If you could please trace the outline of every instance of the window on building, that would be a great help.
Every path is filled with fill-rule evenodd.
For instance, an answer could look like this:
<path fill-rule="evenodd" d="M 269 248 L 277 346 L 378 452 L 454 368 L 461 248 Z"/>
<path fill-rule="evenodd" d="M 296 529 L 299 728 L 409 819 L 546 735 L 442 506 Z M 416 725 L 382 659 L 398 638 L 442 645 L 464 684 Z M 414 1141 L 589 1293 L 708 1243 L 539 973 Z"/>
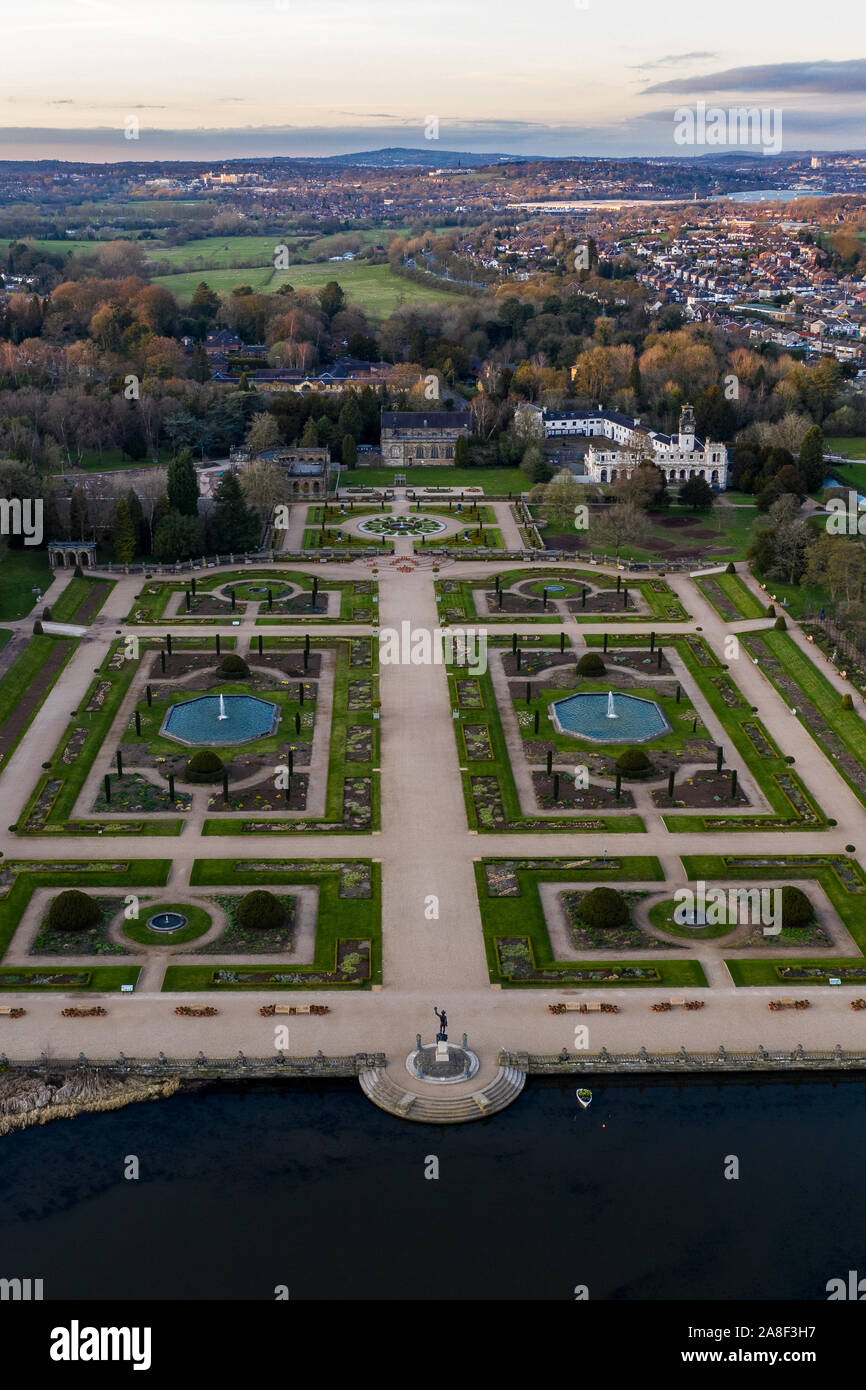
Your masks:
<path fill-rule="evenodd" d="M 438 446 L 432 444 L 429 457 L 432 459 L 439 459 L 439 450 Z"/>

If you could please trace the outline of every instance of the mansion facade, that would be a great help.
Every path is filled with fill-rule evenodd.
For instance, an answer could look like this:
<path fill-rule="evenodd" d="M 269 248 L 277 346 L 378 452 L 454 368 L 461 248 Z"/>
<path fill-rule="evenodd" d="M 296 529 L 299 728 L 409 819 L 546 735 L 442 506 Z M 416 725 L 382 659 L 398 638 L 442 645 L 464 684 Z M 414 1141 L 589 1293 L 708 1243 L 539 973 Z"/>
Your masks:
<path fill-rule="evenodd" d="M 703 477 L 714 489 L 723 490 L 727 487 L 728 451 L 724 444 L 702 439 L 696 436 L 694 408 L 685 404 L 681 411 L 678 433 L 668 435 L 646 428 L 638 419 L 599 407 L 597 411 L 544 411 L 535 406 L 521 408 L 535 413 L 535 431 L 547 439 L 583 436 L 592 440 L 586 452 L 585 465 L 587 474 L 593 482 L 611 483 L 628 474 L 644 460 L 649 460 L 664 473 L 668 484 L 675 484 L 696 476 Z"/>
<path fill-rule="evenodd" d="M 469 438 L 471 419 L 468 411 L 395 412 L 382 410 L 381 415 L 381 464 L 402 469 L 420 466 L 454 466 L 456 441 L 461 437 Z"/>

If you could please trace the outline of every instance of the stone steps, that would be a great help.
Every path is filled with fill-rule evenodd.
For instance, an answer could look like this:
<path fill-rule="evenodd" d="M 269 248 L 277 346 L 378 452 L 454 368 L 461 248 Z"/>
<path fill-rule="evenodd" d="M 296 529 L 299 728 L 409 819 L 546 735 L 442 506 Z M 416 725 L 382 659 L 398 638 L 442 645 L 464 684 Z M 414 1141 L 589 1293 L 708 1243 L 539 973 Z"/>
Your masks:
<path fill-rule="evenodd" d="M 422 1096 L 400 1086 L 380 1067 L 368 1069 L 359 1073 L 359 1081 L 364 1092 L 370 1100 L 380 1108 L 398 1117 L 424 1123 L 439 1124 L 463 1123 L 494 1114 L 510 1105 L 520 1094 L 525 1084 L 526 1074 L 517 1068 L 503 1065 L 488 1085 L 470 1095 L 456 1096 Z"/>

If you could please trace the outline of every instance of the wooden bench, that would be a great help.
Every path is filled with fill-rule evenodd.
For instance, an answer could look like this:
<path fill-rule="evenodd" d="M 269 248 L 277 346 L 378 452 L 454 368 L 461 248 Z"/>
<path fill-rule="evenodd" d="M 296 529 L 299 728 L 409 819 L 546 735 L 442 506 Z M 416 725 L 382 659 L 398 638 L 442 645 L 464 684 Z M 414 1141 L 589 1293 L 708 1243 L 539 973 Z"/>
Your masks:
<path fill-rule="evenodd" d="M 10 1015 L 12 1012 L 12 1006 L 0 1006 L 0 1015 Z"/>
<path fill-rule="evenodd" d="M 574 1011 L 582 1013 L 593 1012 L 598 1012 L 602 1010 L 602 1003 L 599 1001 L 585 1001 L 581 1002 L 565 1002 L 565 1011 L 570 1012 Z"/>
<path fill-rule="evenodd" d="M 311 1010 L 311 1004 L 299 1005 L 277 1004 L 274 1010 L 275 1014 L 282 1015 L 291 1015 L 310 1014 Z"/>
<path fill-rule="evenodd" d="M 683 997 L 677 997 L 669 999 L 670 1005 L 676 1007 L 684 1007 L 687 1000 Z"/>

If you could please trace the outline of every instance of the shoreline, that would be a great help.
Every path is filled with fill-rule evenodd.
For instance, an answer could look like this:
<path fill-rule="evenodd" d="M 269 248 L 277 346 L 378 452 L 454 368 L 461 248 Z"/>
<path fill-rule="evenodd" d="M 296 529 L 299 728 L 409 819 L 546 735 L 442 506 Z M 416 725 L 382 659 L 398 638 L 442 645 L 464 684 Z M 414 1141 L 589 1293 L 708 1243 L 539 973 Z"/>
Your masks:
<path fill-rule="evenodd" d="M 135 1103 L 168 1098 L 177 1093 L 181 1086 L 180 1077 L 167 1077 L 161 1080 L 140 1078 L 117 1079 L 112 1077 L 103 1078 L 94 1073 L 82 1074 L 59 1072 L 59 1084 L 47 1081 L 34 1072 L 0 1080 L 0 1137 L 59 1119 L 71 1119 L 80 1114 L 115 1111 Z"/>

